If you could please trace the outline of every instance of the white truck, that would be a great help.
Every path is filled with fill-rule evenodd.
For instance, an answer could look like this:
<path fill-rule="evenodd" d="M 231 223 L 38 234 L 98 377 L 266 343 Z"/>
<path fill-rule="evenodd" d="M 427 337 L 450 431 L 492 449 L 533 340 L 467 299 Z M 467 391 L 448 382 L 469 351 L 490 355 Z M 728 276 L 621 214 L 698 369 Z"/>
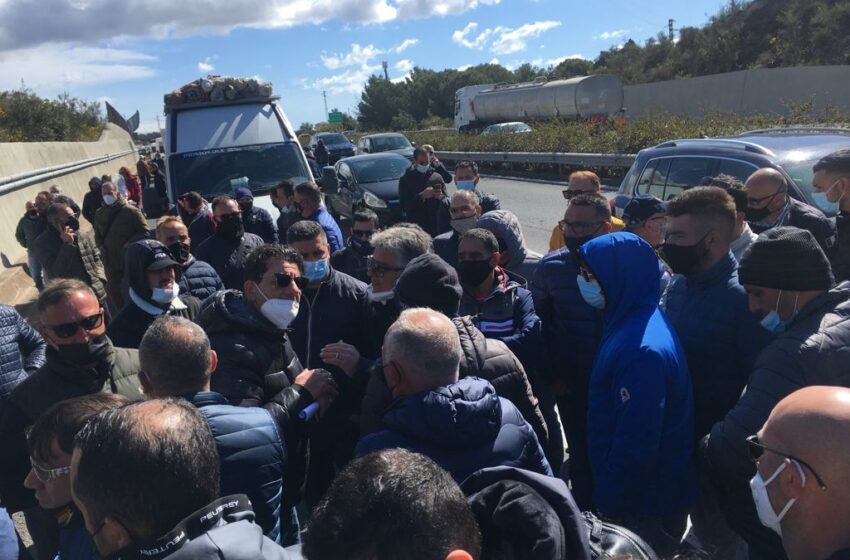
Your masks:
<path fill-rule="evenodd" d="M 254 193 L 256 206 L 264 208 L 277 217 L 268 195 L 270 188 L 286 179 L 298 184 L 312 178 L 301 146 L 279 102 L 279 97 L 272 95 L 271 85 L 251 79 L 210 76 L 206 79 L 196 80 L 165 96 L 165 116 L 164 146 L 169 199 L 172 204 L 184 192 L 197 191 L 209 200 L 220 194 L 233 194 L 238 187 L 249 186 Z"/>

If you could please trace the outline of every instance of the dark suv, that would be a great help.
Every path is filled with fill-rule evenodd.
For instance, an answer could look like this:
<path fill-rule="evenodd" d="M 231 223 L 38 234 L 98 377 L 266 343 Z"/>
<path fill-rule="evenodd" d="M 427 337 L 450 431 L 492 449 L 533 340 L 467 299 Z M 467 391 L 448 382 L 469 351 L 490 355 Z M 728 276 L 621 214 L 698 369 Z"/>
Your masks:
<path fill-rule="evenodd" d="M 641 151 L 622 182 L 614 201 L 614 209 L 619 216 L 631 197 L 640 194 L 649 194 L 668 201 L 686 189 L 700 184 L 705 177 L 727 174 L 745 181 L 752 172 L 763 167 L 771 167 L 780 171 L 789 181 L 792 197 L 813 205 L 812 192 L 813 165 L 824 156 L 843 148 L 850 148 L 850 128 L 776 128 L 750 131 L 734 137 L 726 137 L 669 141 Z"/>
<path fill-rule="evenodd" d="M 317 146 L 318 141 L 322 140 L 328 151 L 329 161 L 328 163 L 332 165 L 340 159 L 355 155 L 355 147 L 343 134 L 334 132 L 315 133 L 309 143 L 314 152 Z"/>

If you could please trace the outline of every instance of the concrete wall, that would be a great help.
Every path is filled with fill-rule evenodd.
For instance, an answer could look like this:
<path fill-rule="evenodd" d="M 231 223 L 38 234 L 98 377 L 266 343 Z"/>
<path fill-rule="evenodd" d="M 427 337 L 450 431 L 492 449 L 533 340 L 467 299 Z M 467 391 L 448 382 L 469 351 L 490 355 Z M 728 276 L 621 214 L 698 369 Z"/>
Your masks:
<path fill-rule="evenodd" d="M 131 149 L 135 146 L 127 132 L 110 123 L 97 142 L 46 142 L 24 143 L 0 143 L 0 178 L 25 172 L 121 152 Z M 88 182 L 91 177 L 111 174 L 116 179 L 119 167 L 127 166 L 134 170 L 137 156 L 130 155 L 52 179 L 48 181 L 0 195 L 0 250 L 13 262 L 25 258 L 26 252 L 17 242 L 14 235 L 17 224 L 24 213 L 26 201 L 33 200 L 38 192 L 46 190 L 53 184 L 59 185 L 65 195 L 71 196 L 81 207 L 83 196 L 88 190 Z"/>
<path fill-rule="evenodd" d="M 814 97 L 816 111 L 822 109 L 827 103 L 850 114 L 850 65 L 837 66 L 821 66 L 757 69 L 678 80 L 625 86 L 625 104 L 627 117 L 645 116 L 654 113 L 666 113 L 682 115 L 699 116 L 712 110 L 742 114 L 772 113 L 788 114 L 786 102 L 803 103 Z"/>

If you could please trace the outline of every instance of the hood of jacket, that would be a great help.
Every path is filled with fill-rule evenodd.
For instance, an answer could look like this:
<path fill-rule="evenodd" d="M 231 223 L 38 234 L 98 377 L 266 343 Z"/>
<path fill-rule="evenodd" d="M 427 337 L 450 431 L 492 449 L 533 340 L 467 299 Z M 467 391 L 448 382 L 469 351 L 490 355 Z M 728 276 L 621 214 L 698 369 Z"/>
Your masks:
<path fill-rule="evenodd" d="M 496 438 L 501 427 L 501 404 L 495 390 L 491 384 L 478 378 L 463 378 L 456 383 L 425 391 L 402 399 L 385 414 L 384 421 L 387 428 L 410 437 L 432 443 L 439 446 L 461 449 L 492 441 Z"/>
<path fill-rule="evenodd" d="M 264 337 L 280 337 L 286 332 L 277 328 L 257 311 L 245 298 L 243 293 L 237 290 L 224 290 L 215 293 L 204 301 L 195 322 L 210 335 L 225 332 L 237 331 L 260 335 Z"/>
<path fill-rule="evenodd" d="M 515 269 L 522 265 L 528 255 L 528 251 L 519 221 L 514 214 L 506 210 L 494 210 L 481 215 L 476 227 L 486 229 L 505 242 L 511 258 L 505 266 L 509 269 Z"/>
<path fill-rule="evenodd" d="M 145 264 L 148 263 L 148 258 L 153 252 L 154 247 L 164 247 L 160 242 L 150 239 L 145 239 L 129 244 L 126 249 L 125 266 L 129 287 L 140 297 L 147 302 L 153 304 L 151 297 L 153 292 L 148 283 L 146 273 Z M 179 266 L 175 267 L 175 282 L 179 281 L 182 270 Z"/>
<path fill-rule="evenodd" d="M 605 316 L 605 329 L 607 330 L 627 316 L 640 309 L 653 310 L 658 306 L 660 290 L 660 273 L 658 257 L 650 245 L 634 234 L 623 232 L 617 232 L 595 238 L 582 245 L 580 251 L 583 261 L 590 269 L 601 286 L 606 299 Z"/>

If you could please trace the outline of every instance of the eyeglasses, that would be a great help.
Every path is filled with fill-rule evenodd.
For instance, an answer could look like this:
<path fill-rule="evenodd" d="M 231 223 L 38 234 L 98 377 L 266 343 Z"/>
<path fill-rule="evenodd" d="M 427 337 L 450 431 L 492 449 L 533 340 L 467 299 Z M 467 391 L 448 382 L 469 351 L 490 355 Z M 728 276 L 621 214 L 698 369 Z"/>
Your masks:
<path fill-rule="evenodd" d="M 375 260 L 373 256 L 367 256 L 367 270 L 375 272 L 382 273 L 390 271 L 394 271 L 399 272 L 404 270 L 404 267 L 393 267 L 380 262 Z"/>
<path fill-rule="evenodd" d="M 296 277 L 295 276 L 283 273 L 275 273 L 276 282 L 278 287 L 285 288 L 289 287 L 294 282 L 296 286 L 301 290 L 303 290 L 307 287 L 308 281 L 306 278 L 300 276 Z"/>
<path fill-rule="evenodd" d="M 792 455 L 773 449 L 762 444 L 759 440 L 757 435 L 750 435 L 746 440 L 751 460 L 756 463 L 763 454 L 764 450 L 794 461 L 807 468 L 812 473 L 821 489 L 826 491 L 826 485 L 818 474 L 811 465 L 800 459 Z"/>
<path fill-rule="evenodd" d="M 47 469 L 39 465 L 30 457 L 30 462 L 32 469 L 39 481 L 45 483 L 57 478 L 68 475 L 70 472 L 70 466 L 60 467 L 52 469 Z"/>
<path fill-rule="evenodd" d="M 44 327 L 54 332 L 59 338 L 69 338 L 75 335 L 82 328 L 83 330 L 90 331 L 100 328 L 103 324 L 103 310 L 101 309 L 99 313 L 90 316 L 76 322 L 68 323 L 57 325 L 44 325 Z"/>
<path fill-rule="evenodd" d="M 562 232 L 566 232 L 568 230 L 578 235 L 582 233 L 588 233 L 593 234 L 606 222 L 568 222 L 562 219 L 558 224 Z"/>
<path fill-rule="evenodd" d="M 786 192 L 784 189 L 780 188 L 777 192 L 773 193 L 773 194 L 758 198 L 751 197 L 747 197 L 747 202 L 749 207 L 755 207 L 759 205 L 763 202 L 767 200 L 769 201 L 765 206 L 769 205 L 770 201 L 777 196 Z"/>
<path fill-rule="evenodd" d="M 352 229 L 350 233 L 353 236 L 362 239 L 370 239 L 376 231 L 372 230 L 356 230 Z"/>
<path fill-rule="evenodd" d="M 562 195 L 566 200 L 570 200 L 575 197 L 583 194 L 592 193 L 596 191 L 591 191 L 571 190 L 567 189 L 562 191 Z"/>

